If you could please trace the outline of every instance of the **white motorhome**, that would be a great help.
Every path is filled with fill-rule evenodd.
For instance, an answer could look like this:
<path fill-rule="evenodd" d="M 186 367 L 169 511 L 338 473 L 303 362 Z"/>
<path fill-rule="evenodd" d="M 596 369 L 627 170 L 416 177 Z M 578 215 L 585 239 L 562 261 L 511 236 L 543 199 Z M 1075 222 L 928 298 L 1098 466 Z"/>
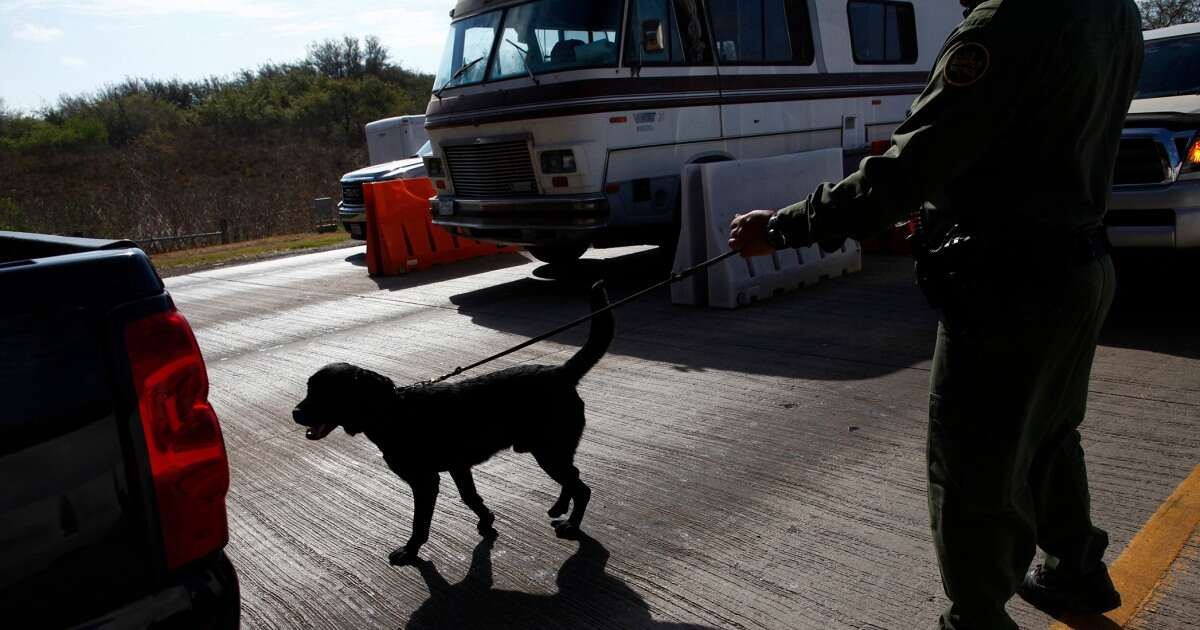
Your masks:
<path fill-rule="evenodd" d="M 425 164 L 439 195 L 431 201 L 435 223 L 460 234 L 484 240 L 525 245 L 542 261 L 563 262 L 577 258 L 588 247 L 673 242 L 677 231 L 681 167 L 689 163 L 761 157 L 833 147 L 856 151 L 889 139 L 920 91 L 948 33 L 963 17 L 958 3 L 947 0 L 620 0 L 581 2 L 571 0 L 462 0 L 456 5 L 425 121 L 434 149 Z"/>

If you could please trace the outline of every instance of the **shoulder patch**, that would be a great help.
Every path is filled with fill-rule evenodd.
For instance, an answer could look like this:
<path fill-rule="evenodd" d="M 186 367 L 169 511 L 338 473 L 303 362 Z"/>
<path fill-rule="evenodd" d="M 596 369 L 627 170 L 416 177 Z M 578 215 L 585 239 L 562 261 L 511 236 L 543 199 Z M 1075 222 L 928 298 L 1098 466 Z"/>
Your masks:
<path fill-rule="evenodd" d="M 987 47 L 980 43 L 975 42 L 961 43 L 948 53 L 943 74 L 945 82 L 949 85 L 956 87 L 966 87 L 974 84 L 983 78 L 987 73 L 990 67 L 990 53 Z"/>

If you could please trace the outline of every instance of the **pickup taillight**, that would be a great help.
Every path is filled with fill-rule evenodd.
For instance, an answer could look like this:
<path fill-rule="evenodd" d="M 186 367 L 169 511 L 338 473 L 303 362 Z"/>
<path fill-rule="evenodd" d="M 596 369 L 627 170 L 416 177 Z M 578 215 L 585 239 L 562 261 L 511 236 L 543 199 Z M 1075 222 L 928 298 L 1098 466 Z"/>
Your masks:
<path fill-rule="evenodd" d="M 208 398 L 209 385 L 205 364 L 189 324 L 181 314 L 173 309 L 134 321 L 126 326 L 125 338 L 156 494 L 167 568 L 174 569 L 223 547 L 228 539 L 225 498 L 229 485 L 229 467 L 220 426 Z"/>

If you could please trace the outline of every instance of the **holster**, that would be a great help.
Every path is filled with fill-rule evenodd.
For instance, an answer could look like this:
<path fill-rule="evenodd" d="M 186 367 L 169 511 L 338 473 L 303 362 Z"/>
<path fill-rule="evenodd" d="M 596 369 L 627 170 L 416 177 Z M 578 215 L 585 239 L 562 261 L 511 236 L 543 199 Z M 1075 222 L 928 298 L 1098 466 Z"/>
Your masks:
<path fill-rule="evenodd" d="M 910 236 L 915 263 L 916 283 L 934 309 L 943 310 L 969 295 L 978 279 L 974 272 L 978 267 L 981 247 L 978 239 L 969 234 L 958 224 L 952 224 L 945 228 L 932 233 L 923 227 Z"/>

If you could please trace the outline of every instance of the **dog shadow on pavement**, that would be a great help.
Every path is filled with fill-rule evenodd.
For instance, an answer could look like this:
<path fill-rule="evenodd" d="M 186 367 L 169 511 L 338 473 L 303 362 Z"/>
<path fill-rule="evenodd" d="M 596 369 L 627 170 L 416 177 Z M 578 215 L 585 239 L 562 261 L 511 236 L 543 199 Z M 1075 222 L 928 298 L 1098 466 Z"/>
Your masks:
<path fill-rule="evenodd" d="M 494 541 L 486 538 L 475 548 L 467 576 L 458 584 L 451 584 L 442 577 L 432 562 L 421 560 L 415 564 L 430 591 L 430 597 L 413 613 L 406 628 L 410 630 L 429 630 L 450 628 L 499 630 L 535 630 L 552 628 L 646 630 L 715 630 L 704 626 L 653 621 L 646 601 L 624 582 L 605 571 L 610 554 L 603 545 L 586 534 L 580 533 L 578 550 L 562 565 L 557 576 L 558 593 L 546 595 L 494 589 L 491 556 Z"/>

